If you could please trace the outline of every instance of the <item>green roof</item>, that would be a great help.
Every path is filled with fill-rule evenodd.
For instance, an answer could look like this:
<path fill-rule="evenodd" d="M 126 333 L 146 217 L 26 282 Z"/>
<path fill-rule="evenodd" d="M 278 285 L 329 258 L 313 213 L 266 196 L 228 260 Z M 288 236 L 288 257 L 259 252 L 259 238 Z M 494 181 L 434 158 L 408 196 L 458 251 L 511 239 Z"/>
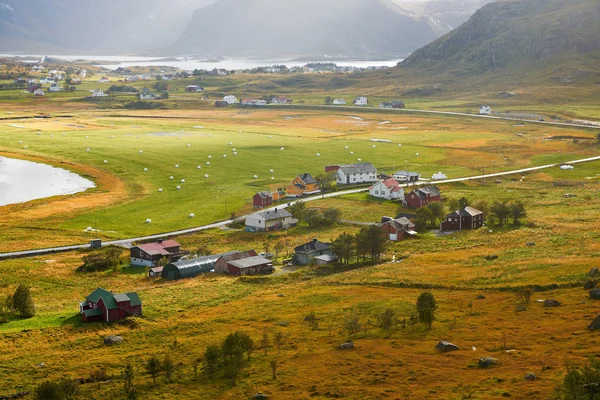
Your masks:
<path fill-rule="evenodd" d="M 113 296 L 112 292 L 110 292 L 102 288 L 98 288 L 92 292 L 87 298 L 86 296 L 86 300 L 91 302 L 93 303 L 97 303 L 101 297 L 102 298 L 108 296 L 112 297 Z"/>
<path fill-rule="evenodd" d="M 131 306 L 138 306 L 142 304 L 142 303 L 137 293 L 133 292 L 129 292 L 131 293 L 126 293 L 126 294 L 129 298 L 131 300 L 130 303 Z"/>
<path fill-rule="evenodd" d="M 100 309 L 96 308 L 92 309 L 87 309 L 82 312 L 86 315 L 86 317 L 98 316 L 102 315 L 102 311 Z"/>
<path fill-rule="evenodd" d="M 108 309 L 114 309 L 118 308 L 117 306 L 117 302 L 116 302 L 114 297 L 112 293 L 110 295 L 106 296 L 102 296 L 102 300 L 107 310 Z"/>

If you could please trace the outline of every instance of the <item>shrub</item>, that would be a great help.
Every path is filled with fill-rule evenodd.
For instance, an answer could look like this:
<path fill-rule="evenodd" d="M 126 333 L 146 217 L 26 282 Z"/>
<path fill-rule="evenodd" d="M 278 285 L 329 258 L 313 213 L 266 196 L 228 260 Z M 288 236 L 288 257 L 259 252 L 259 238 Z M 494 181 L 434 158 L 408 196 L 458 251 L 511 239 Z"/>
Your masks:
<path fill-rule="evenodd" d="M 29 286 L 22 284 L 17 287 L 17 288 L 13 296 L 13 306 L 14 310 L 18 312 L 21 318 L 32 318 L 35 314 L 35 306 L 33 300 L 31 296 Z"/>
<path fill-rule="evenodd" d="M 416 306 L 419 322 L 426 324 L 430 330 L 435 317 L 435 311 L 437 307 L 435 299 L 433 295 L 429 292 L 423 292 L 418 297 Z"/>
<path fill-rule="evenodd" d="M 122 250 L 116 247 L 111 246 L 103 250 L 91 253 L 87 255 L 82 258 L 84 264 L 77 269 L 80 271 L 91 272 L 104 271 L 117 265 L 118 265 Z"/>

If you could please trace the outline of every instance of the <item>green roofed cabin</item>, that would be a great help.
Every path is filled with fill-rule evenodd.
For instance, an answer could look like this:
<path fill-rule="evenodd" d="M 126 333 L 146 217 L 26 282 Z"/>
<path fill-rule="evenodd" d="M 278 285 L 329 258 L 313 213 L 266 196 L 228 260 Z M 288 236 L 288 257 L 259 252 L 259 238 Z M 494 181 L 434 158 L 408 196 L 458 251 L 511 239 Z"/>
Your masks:
<path fill-rule="evenodd" d="M 109 322 L 118 321 L 132 315 L 142 315 L 142 303 L 137 293 L 133 292 L 122 294 L 115 294 L 102 288 L 98 288 L 87 297 L 84 302 L 80 302 L 80 311 L 83 321 L 88 322 L 100 321 Z"/>

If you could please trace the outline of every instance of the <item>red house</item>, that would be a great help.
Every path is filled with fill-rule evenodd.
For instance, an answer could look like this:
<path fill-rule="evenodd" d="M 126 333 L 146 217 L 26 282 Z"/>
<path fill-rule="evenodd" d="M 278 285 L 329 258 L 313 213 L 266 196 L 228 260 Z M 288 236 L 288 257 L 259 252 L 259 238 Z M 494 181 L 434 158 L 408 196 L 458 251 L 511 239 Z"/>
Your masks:
<path fill-rule="evenodd" d="M 404 205 L 409 208 L 416 209 L 426 206 L 433 202 L 441 201 L 441 196 L 440 192 L 438 188 L 434 186 L 429 186 L 416 189 L 409 193 L 405 196 Z"/>
<path fill-rule="evenodd" d="M 241 260 L 246 258 L 255 257 L 258 255 L 253 249 L 248 251 L 240 252 L 234 252 L 223 254 L 216 262 L 214 268 L 215 273 L 231 274 L 229 266 L 229 261 Z"/>
<path fill-rule="evenodd" d="M 97 321 L 112 322 L 121 320 L 132 315 L 142 315 L 142 303 L 138 295 L 134 292 L 122 294 L 114 294 L 102 288 L 98 288 L 88 296 L 85 301 L 80 303 L 80 313 L 84 322 L 92 322 Z"/>
<path fill-rule="evenodd" d="M 171 262 L 182 255 L 179 243 L 173 240 L 165 240 L 159 239 L 158 242 L 139 245 L 131 248 L 130 251 L 130 262 L 132 266 L 151 267 L 156 267 L 158 263 L 163 257 L 167 257 Z"/>
<path fill-rule="evenodd" d="M 254 195 L 253 200 L 253 207 L 256 208 L 262 208 L 270 206 L 273 204 L 273 197 L 271 193 L 270 192 L 262 191 L 264 192 L 259 192 Z"/>
<path fill-rule="evenodd" d="M 415 230 L 415 226 L 410 220 L 404 217 L 395 219 L 379 224 L 382 231 L 390 241 L 399 241 L 404 240 L 406 236 L 412 236 L 417 234 Z"/>
<path fill-rule="evenodd" d="M 440 224 L 440 230 L 445 231 L 457 231 L 471 229 L 478 229 L 483 225 L 484 219 L 484 214 L 480 211 L 468 206 L 447 215 L 446 220 Z"/>

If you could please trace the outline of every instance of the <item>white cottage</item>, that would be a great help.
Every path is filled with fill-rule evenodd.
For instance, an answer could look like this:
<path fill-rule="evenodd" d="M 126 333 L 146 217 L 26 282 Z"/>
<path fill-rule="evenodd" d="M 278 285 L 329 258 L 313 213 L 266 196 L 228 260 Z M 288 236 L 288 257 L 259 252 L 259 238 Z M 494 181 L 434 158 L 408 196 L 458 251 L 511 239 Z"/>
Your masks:
<path fill-rule="evenodd" d="M 60 92 L 61 90 L 60 86 L 56 83 L 54 83 L 49 87 L 49 91 L 52 92 Z"/>
<path fill-rule="evenodd" d="M 94 89 L 96 90 L 92 91 L 91 97 L 108 97 L 108 96 L 104 91 L 99 89 Z"/>
<path fill-rule="evenodd" d="M 260 212 L 250 215 L 246 218 L 245 224 L 248 229 L 252 231 L 267 231 L 288 228 L 298 223 L 298 220 L 293 218 L 293 215 L 284 209 L 276 208 L 274 209 Z"/>
<path fill-rule="evenodd" d="M 481 107 L 479 111 L 479 115 L 491 115 L 492 113 L 491 107 L 487 105 L 485 105 Z"/>
<path fill-rule="evenodd" d="M 341 98 L 337 99 L 334 99 L 333 101 L 333 105 L 345 105 L 347 104 L 345 100 Z"/>
<path fill-rule="evenodd" d="M 326 172 L 335 171 L 337 184 L 340 185 L 357 184 L 375 182 L 377 181 L 377 170 L 371 163 L 362 163 L 360 164 L 328 166 L 326 168 Z"/>
<path fill-rule="evenodd" d="M 230 105 L 239 103 L 238 102 L 238 100 L 235 96 L 231 95 L 226 95 L 225 97 L 224 95 L 223 101 Z"/>
<path fill-rule="evenodd" d="M 400 185 L 395 179 L 388 179 L 377 182 L 369 188 L 369 194 L 372 196 L 389 200 L 404 199 L 404 189 Z"/>
<path fill-rule="evenodd" d="M 354 104 L 356 106 L 364 106 L 368 105 L 368 98 L 364 96 L 360 96 L 356 98 L 355 97 Z"/>

